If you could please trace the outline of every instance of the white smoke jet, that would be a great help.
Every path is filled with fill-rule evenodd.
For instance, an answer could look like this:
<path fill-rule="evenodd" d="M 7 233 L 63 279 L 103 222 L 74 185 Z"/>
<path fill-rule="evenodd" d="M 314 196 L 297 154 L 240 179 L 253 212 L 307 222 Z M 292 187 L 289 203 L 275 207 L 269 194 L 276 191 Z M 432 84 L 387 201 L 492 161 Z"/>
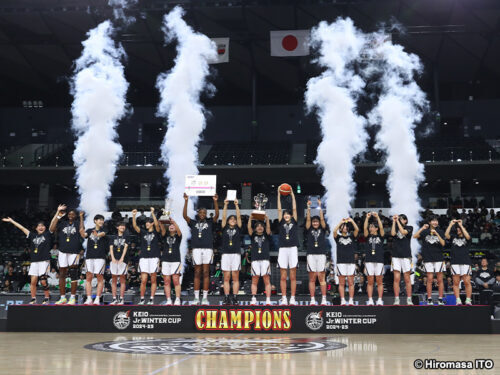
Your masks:
<path fill-rule="evenodd" d="M 319 76 L 308 80 L 305 96 L 305 102 L 309 112 L 315 108 L 320 125 L 323 139 L 318 148 L 316 162 L 322 171 L 322 184 L 325 188 L 326 208 L 326 216 L 332 229 L 343 218 L 347 218 L 351 210 L 351 202 L 354 198 L 356 188 L 353 180 L 354 166 L 354 158 L 366 149 L 367 134 L 365 128 L 365 118 L 356 113 L 356 100 L 364 85 L 363 79 L 353 71 L 352 64 L 359 57 L 365 43 L 364 35 L 354 27 L 352 20 L 348 18 L 338 20 L 331 24 L 320 22 L 318 26 L 311 31 L 311 44 L 318 48 L 319 56 L 316 61 L 321 66 L 327 69 Z M 330 239 L 332 244 L 332 259 L 336 262 L 335 242 Z"/>
<path fill-rule="evenodd" d="M 82 43 L 84 48 L 81 57 L 76 61 L 75 72 L 71 82 L 71 91 L 74 98 L 72 105 L 72 127 L 77 137 L 73 159 L 76 169 L 76 182 L 80 196 L 80 208 L 87 213 L 86 226 L 92 226 L 94 214 L 106 212 L 107 208 L 107 200 L 110 195 L 110 186 L 113 181 L 118 161 L 122 154 L 122 148 L 116 140 L 117 136 L 116 129 L 118 122 L 127 112 L 126 94 L 128 87 L 124 74 L 124 70 L 121 60 L 124 56 L 124 52 L 121 46 L 115 44 L 112 39 L 113 27 L 109 21 L 104 21 L 95 28 L 88 32 L 88 39 Z"/>
<path fill-rule="evenodd" d="M 420 219 L 421 206 L 418 191 L 419 184 L 424 180 L 424 165 L 420 163 L 415 141 L 414 129 L 421 119 L 428 106 L 425 94 L 416 83 L 414 77 L 421 72 L 422 66 L 417 55 L 406 53 L 401 45 L 394 45 L 390 40 L 375 46 L 371 52 L 381 61 L 373 67 L 373 72 L 381 73 L 379 81 L 382 91 L 377 104 L 369 115 L 369 121 L 372 126 L 380 126 L 376 138 L 375 148 L 384 152 L 386 156 L 384 171 L 388 172 L 387 184 L 390 198 L 391 214 L 406 214 L 410 224 L 416 228 Z M 412 254 L 415 265 L 419 246 L 418 241 L 412 241 Z"/>
<path fill-rule="evenodd" d="M 131 23 L 135 21 L 135 17 L 125 15 L 125 10 L 133 4 L 137 4 L 138 0 L 109 0 L 108 4 L 113 7 L 113 14 L 114 18 L 118 20 L 118 19 L 122 20 L 127 24 Z"/>
<path fill-rule="evenodd" d="M 205 90 L 213 90 L 206 80 L 209 73 L 208 60 L 217 58 L 216 45 L 205 35 L 195 32 L 183 19 L 183 9 L 176 6 L 169 14 L 165 15 L 163 28 L 167 42 L 177 38 L 177 56 L 175 60 L 175 66 L 167 73 L 163 73 L 158 77 L 157 84 L 161 98 L 158 108 L 157 115 L 167 119 L 167 131 L 161 147 L 162 160 L 166 163 L 167 167 L 164 177 L 169 181 L 167 198 L 171 200 L 174 220 L 178 223 L 183 235 L 183 240 L 181 246 L 181 258 L 183 262 L 187 251 L 187 241 L 190 236 L 190 231 L 182 216 L 182 212 L 184 203 L 183 196 L 185 185 L 185 176 L 198 174 L 197 162 L 198 158 L 198 144 L 200 140 L 200 136 L 206 124 L 204 113 L 204 108 L 199 99 L 201 93 Z M 192 216 L 193 208 L 191 200 L 188 213 Z"/>

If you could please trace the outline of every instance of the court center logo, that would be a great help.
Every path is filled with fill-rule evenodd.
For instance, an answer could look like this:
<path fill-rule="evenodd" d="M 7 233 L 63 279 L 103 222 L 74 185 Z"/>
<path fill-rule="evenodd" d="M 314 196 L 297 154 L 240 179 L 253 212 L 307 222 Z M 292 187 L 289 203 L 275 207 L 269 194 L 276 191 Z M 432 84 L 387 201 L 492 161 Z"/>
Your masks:
<path fill-rule="evenodd" d="M 87 349 L 109 352 L 137 354 L 184 355 L 230 355 L 281 354 L 335 350 L 344 348 L 347 345 L 331 340 L 333 339 L 325 337 L 313 338 L 243 338 L 209 337 L 205 338 L 199 337 L 184 337 L 182 338 L 147 339 L 125 340 L 121 340 L 89 344 L 84 347 Z"/>
<path fill-rule="evenodd" d="M 313 331 L 316 331 L 322 328 L 324 323 L 323 315 L 323 311 L 318 311 L 320 312 L 312 312 L 307 315 L 305 319 L 305 323 L 308 328 Z"/>
<path fill-rule="evenodd" d="M 130 311 L 123 312 L 123 311 L 115 314 L 113 318 L 113 323 L 116 328 L 120 330 L 124 330 L 125 329 L 129 326 L 131 322 L 130 315 Z"/>

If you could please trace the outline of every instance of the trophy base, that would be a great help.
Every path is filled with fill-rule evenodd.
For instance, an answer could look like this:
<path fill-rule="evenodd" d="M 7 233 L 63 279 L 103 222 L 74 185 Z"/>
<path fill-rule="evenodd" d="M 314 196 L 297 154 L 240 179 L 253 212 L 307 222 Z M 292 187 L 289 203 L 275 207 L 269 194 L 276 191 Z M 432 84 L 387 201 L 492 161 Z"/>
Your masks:
<path fill-rule="evenodd" d="M 166 225 L 170 225 L 172 222 L 170 217 L 166 216 L 162 216 L 159 218 L 159 222 Z"/>
<path fill-rule="evenodd" d="M 254 210 L 253 212 L 252 210 L 252 215 L 255 220 L 264 221 L 265 221 L 266 213 L 265 211 L 259 210 Z"/>

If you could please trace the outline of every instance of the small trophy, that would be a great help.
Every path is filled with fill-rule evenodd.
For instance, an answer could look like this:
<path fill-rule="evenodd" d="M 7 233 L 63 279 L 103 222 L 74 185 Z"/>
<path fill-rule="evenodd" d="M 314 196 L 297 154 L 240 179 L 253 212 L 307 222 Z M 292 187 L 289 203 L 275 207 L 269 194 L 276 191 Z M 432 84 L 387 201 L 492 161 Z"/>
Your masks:
<path fill-rule="evenodd" d="M 264 221 L 266 216 L 265 210 L 265 206 L 268 201 L 268 199 L 265 194 L 261 193 L 260 193 L 255 196 L 254 197 L 255 207 L 256 209 L 252 212 L 253 218 L 257 220 Z"/>
<path fill-rule="evenodd" d="M 166 197 L 165 202 L 165 208 L 162 209 L 162 214 L 159 220 L 162 224 L 170 225 L 171 224 L 172 208 L 172 200 Z"/>

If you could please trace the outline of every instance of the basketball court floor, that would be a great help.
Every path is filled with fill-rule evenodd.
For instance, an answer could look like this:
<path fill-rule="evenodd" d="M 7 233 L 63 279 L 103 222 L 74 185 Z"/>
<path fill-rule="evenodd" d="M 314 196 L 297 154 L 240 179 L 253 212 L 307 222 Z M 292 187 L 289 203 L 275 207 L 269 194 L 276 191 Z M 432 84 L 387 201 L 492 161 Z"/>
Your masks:
<path fill-rule="evenodd" d="M 247 374 L 251 375 L 304 374 L 330 375 L 335 374 L 393 375 L 420 374 L 500 374 L 500 337 L 496 335 L 316 335 L 296 334 L 292 335 L 232 334 L 154 334 L 148 335 L 104 333 L 2 333 L 0 335 L 0 374 L 89 375 L 119 375 L 131 374 L 152 375 L 161 374 L 234 375 Z M 496 366 L 490 370 L 434 370 L 416 369 L 420 360 L 435 359 L 441 361 L 465 361 L 479 359 L 492 359 Z"/>

